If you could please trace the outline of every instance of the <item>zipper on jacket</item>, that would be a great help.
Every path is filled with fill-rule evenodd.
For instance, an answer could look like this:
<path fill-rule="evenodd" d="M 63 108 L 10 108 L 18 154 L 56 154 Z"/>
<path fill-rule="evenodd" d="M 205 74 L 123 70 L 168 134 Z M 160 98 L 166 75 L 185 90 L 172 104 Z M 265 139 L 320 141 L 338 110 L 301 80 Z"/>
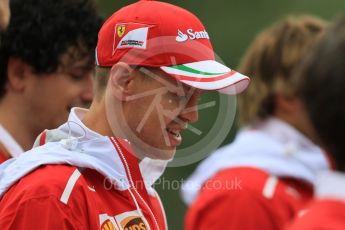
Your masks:
<path fill-rule="evenodd" d="M 116 140 L 114 137 L 112 137 L 110 138 L 113 143 L 118 151 L 122 159 L 125 164 L 125 167 L 129 177 L 130 183 L 131 181 L 131 187 L 132 185 L 133 189 L 137 195 L 144 204 L 149 211 L 150 215 L 152 216 L 157 229 L 158 230 L 160 230 L 157 219 L 156 218 L 154 214 L 149 206 L 146 201 L 145 201 L 137 190 L 132 179 L 131 173 L 129 169 L 129 166 L 126 159 L 125 160 L 124 154 L 123 154 L 121 149 Z"/>
<path fill-rule="evenodd" d="M 162 210 L 164 220 L 165 230 L 168 230 L 168 224 L 166 215 L 163 203 L 162 202 L 159 195 L 158 194 L 156 190 L 154 190 L 155 193 L 158 201 Z"/>

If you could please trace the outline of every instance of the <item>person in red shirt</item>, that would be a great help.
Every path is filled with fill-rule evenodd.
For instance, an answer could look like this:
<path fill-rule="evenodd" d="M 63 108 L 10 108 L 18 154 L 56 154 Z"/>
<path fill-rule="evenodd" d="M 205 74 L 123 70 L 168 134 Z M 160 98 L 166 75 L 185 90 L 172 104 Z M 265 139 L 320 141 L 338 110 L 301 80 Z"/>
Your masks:
<path fill-rule="evenodd" d="M 339 18 L 329 27 L 313 50 L 303 62 L 296 74 L 297 79 L 295 83 L 299 86 L 296 91 L 303 102 L 305 106 L 312 124 L 318 134 L 318 138 L 321 145 L 327 149 L 330 155 L 334 158 L 337 171 L 323 172 L 319 174 L 316 186 L 316 195 L 315 199 L 308 207 L 304 214 L 294 220 L 294 222 L 287 229 L 297 230 L 326 229 L 339 230 L 345 228 L 345 154 L 344 141 L 345 119 L 345 109 L 343 105 L 345 98 L 345 80 L 344 76 L 345 72 L 345 14 Z"/>
<path fill-rule="evenodd" d="M 94 61 L 94 48 L 97 42 L 97 34 L 102 22 L 101 18 L 93 0 L 64 0 L 60 1 L 48 0 L 0 0 L 0 10 L 3 3 L 9 2 L 11 10 L 11 20 L 5 32 L 1 33 L 0 50 L 0 158 L 0 163 L 9 158 L 15 157 L 32 148 L 35 139 L 45 128 L 52 129 L 57 127 L 66 121 L 71 108 L 75 106 L 81 106 L 92 101 L 92 81 Z M 0 28 L 2 17 L 7 14 L 0 13 Z"/>
<path fill-rule="evenodd" d="M 167 3 L 156 1 L 140 1 L 116 11 L 104 24 L 99 32 L 96 53 L 95 95 L 90 110 L 73 108 L 66 123 L 57 129 L 43 132 L 36 141 L 37 147 L 0 165 L 0 229 L 117 229 L 134 229 L 159 230 L 167 229 L 162 206 L 152 185 L 162 174 L 168 161 L 174 156 L 177 147 L 182 141 L 181 133 L 187 128 L 187 124 L 198 120 L 197 104 L 202 90 L 218 90 L 227 94 L 235 94 L 244 90 L 249 82 L 249 78 L 216 61 L 214 52 L 206 29 L 197 17 L 185 9 Z"/>
<path fill-rule="evenodd" d="M 304 58 L 325 27 L 326 23 L 320 19 L 310 16 L 290 17 L 282 20 L 260 33 L 248 49 L 240 65 L 240 71 L 252 77 L 250 86 L 243 94 L 239 95 L 239 113 L 242 126 L 233 143 L 222 147 L 201 163 L 183 186 L 182 194 L 184 199 L 190 206 L 186 214 L 185 225 L 185 230 L 222 229 L 280 229 L 303 209 L 305 205 L 313 196 L 313 189 L 317 172 L 324 169 L 330 169 L 331 165 L 323 151 L 312 141 L 315 135 L 312 131 L 301 102 L 289 92 L 293 79 L 293 70 Z"/>

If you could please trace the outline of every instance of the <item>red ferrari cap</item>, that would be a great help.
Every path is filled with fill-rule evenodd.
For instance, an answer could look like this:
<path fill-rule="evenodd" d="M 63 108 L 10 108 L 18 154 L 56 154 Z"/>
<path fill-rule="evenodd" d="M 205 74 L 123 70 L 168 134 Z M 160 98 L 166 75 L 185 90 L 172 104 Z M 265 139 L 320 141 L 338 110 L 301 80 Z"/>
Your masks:
<path fill-rule="evenodd" d="M 169 75 L 190 86 L 205 90 L 217 90 L 224 93 L 231 94 L 239 93 L 245 89 L 249 83 L 249 78 L 235 71 L 216 61 L 210 38 L 205 28 L 199 19 L 195 15 L 184 9 L 168 3 L 156 1 L 142 0 L 127 6 L 114 13 L 104 24 L 101 29 L 98 36 L 98 42 L 96 50 L 96 65 L 104 67 L 110 67 L 121 61 L 130 65 L 152 67 L 157 67 Z"/>

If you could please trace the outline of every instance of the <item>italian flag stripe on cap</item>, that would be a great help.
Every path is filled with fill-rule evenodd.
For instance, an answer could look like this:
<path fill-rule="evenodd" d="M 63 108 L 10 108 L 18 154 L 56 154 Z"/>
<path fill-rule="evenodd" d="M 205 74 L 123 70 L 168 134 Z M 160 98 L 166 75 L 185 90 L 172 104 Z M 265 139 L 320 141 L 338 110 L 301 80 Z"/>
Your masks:
<path fill-rule="evenodd" d="M 224 65 L 220 63 L 213 60 L 207 60 L 203 61 L 191 63 L 172 66 L 164 66 L 160 67 L 164 72 L 187 85 L 197 88 L 205 90 L 217 90 L 224 93 L 233 95 L 242 92 L 246 88 L 249 83 L 249 78 L 235 71 L 230 69 Z"/>

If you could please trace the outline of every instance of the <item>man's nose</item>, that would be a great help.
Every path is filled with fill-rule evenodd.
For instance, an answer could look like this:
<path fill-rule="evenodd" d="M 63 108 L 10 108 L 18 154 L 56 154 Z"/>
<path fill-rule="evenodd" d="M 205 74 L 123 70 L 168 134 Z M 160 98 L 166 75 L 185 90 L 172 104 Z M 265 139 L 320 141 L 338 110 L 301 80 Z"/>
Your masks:
<path fill-rule="evenodd" d="M 189 123 L 194 123 L 198 121 L 198 105 L 197 101 L 191 100 L 181 112 L 180 117 L 185 121 Z"/>

